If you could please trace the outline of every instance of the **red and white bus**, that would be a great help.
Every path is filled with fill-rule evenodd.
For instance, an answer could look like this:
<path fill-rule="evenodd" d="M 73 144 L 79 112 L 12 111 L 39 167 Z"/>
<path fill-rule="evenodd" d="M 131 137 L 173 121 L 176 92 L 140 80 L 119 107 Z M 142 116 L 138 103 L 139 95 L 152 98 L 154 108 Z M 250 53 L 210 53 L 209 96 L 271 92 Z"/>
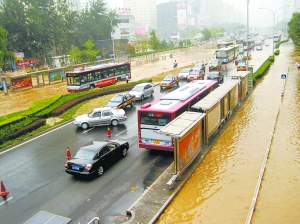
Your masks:
<path fill-rule="evenodd" d="M 126 80 L 126 74 L 130 80 L 131 76 L 131 72 L 130 63 L 126 62 L 122 63 L 114 63 L 102 64 L 90 66 L 80 68 L 76 68 L 72 71 L 66 72 L 67 86 L 68 92 L 76 92 L 83 91 L 95 88 L 99 88 L 115 84 L 117 82 L 122 80 Z"/>
<path fill-rule="evenodd" d="M 218 85 L 217 81 L 209 80 L 195 80 L 167 94 L 160 99 L 153 102 L 142 105 L 138 111 L 138 129 L 139 147 L 142 148 L 167 151 L 173 151 L 174 147 L 173 142 L 171 137 L 156 133 L 164 126 L 181 114 L 186 111 L 190 111 L 192 105 L 193 105 L 214 90 Z"/>

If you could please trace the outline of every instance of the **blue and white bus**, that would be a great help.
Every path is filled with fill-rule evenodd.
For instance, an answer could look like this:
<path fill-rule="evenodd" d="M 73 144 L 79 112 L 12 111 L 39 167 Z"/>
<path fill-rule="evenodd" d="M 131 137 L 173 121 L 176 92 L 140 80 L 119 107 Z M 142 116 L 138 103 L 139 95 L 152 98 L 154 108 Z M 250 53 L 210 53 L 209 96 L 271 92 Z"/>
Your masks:
<path fill-rule="evenodd" d="M 223 64 L 225 64 L 235 59 L 236 56 L 235 55 L 236 48 L 232 47 L 229 47 L 225 48 L 217 49 L 215 53 L 216 55 L 216 59 L 217 59 L 221 60 Z"/>

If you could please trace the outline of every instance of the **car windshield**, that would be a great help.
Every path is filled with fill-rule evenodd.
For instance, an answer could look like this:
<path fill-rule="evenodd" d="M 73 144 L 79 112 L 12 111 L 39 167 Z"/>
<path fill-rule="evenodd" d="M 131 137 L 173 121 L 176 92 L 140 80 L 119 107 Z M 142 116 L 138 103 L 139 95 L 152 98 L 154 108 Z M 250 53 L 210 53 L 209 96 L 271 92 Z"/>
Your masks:
<path fill-rule="evenodd" d="M 141 92 L 144 90 L 144 86 L 135 86 L 132 90 L 132 91 Z"/>
<path fill-rule="evenodd" d="M 114 102 L 121 103 L 122 101 L 122 96 L 115 96 L 109 101 Z"/>
<path fill-rule="evenodd" d="M 199 75 L 199 71 L 193 71 L 189 73 L 191 74 L 189 75 Z"/>
<path fill-rule="evenodd" d="M 212 61 L 210 64 L 214 66 L 217 65 L 218 65 L 218 61 Z"/>
<path fill-rule="evenodd" d="M 95 156 L 95 153 L 91 151 L 85 150 L 79 150 L 74 157 L 74 158 L 79 159 L 89 160 L 93 160 Z"/>
<path fill-rule="evenodd" d="M 245 63 L 239 63 L 238 65 L 239 67 L 244 66 L 245 66 Z"/>
<path fill-rule="evenodd" d="M 172 81 L 172 77 L 170 76 L 168 76 L 164 78 L 163 81 Z"/>
<path fill-rule="evenodd" d="M 179 73 L 189 73 L 190 69 L 184 69 Z"/>
<path fill-rule="evenodd" d="M 209 73 L 208 76 L 217 76 L 219 74 L 217 73 Z"/>

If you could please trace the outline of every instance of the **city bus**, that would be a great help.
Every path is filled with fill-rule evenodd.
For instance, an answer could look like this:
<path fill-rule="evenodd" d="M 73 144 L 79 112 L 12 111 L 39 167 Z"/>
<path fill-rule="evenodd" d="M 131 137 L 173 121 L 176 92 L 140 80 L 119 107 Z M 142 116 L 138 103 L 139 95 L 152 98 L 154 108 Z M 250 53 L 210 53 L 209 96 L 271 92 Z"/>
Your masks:
<path fill-rule="evenodd" d="M 235 53 L 236 49 L 235 47 L 229 47 L 225 48 L 217 49 L 215 53 L 216 55 L 216 59 L 217 59 L 221 60 L 223 64 L 225 64 L 233 60 L 234 60 L 237 55 L 235 57 Z"/>
<path fill-rule="evenodd" d="M 236 44 L 234 45 L 233 45 L 228 46 L 234 48 L 234 58 L 235 60 L 238 56 L 241 48 L 242 50 L 243 46 L 242 44 Z"/>
<path fill-rule="evenodd" d="M 223 41 L 225 42 L 221 42 L 217 44 L 217 48 L 219 49 L 229 47 L 229 46 L 235 44 L 231 41 Z"/>
<path fill-rule="evenodd" d="M 171 137 L 156 133 L 164 126 L 181 114 L 186 111 L 190 111 L 192 105 L 193 105 L 207 95 L 216 88 L 218 87 L 218 82 L 211 80 L 195 80 L 163 96 L 162 98 L 150 103 L 147 103 L 141 106 L 138 110 L 138 135 L 139 147 L 142 148 L 166 151 L 173 151 L 174 147 L 173 142 Z"/>
<path fill-rule="evenodd" d="M 83 91 L 95 88 L 99 88 L 115 84 L 117 82 L 122 80 L 126 80 L 126 75 L 130 80 L 131 76 L 131 72 L 130 63 L 126 62 L 121 63 L 112 63 L 102 64 L 90 66 L 84 66 L 80 68 L 76 68 L 72 71 L 66 72 L 67 88 L 68 92 L 76 92 Z"/>

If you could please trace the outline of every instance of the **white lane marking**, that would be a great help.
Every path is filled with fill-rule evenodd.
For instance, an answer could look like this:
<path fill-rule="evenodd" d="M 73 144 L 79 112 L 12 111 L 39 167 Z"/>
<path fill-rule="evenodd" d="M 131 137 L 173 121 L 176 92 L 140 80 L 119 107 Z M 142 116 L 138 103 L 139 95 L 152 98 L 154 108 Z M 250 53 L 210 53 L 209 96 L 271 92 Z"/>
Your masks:
<path fill-rule="evenodd" d="M 84 134 L 94 129 L 94 127 L 92 128 L 87 130 L 81 133 Z"/>
<path fill-rule="evenodd" d="M 12 148 L 6 150 L 2 152 L 0 152 L 0 155 L 10 151 L 16 148 L 26 144 L 29 142 L 33 141 L 50 133 L 55 131 L 68 125 L 74 122 L 72 121 L 71 121 L 67 123 L 48 132 L 45 133 L 31 139 L 17 145 L 12 147 Z"/>
<path fill-rule="evenodd" d="M 123 131 L 118 134 L 114 135 L 116 136 L 119 136 L 120 135 L 134 126 L 138 124 L 136 123 L 134 124 Z"/>
<path fill-rule="evenodd" d="M 7 203 L 9 200 L 13 199 L 13 197 L 9 197 L 8 199 L 0 203 L 0 206 Z"/>

